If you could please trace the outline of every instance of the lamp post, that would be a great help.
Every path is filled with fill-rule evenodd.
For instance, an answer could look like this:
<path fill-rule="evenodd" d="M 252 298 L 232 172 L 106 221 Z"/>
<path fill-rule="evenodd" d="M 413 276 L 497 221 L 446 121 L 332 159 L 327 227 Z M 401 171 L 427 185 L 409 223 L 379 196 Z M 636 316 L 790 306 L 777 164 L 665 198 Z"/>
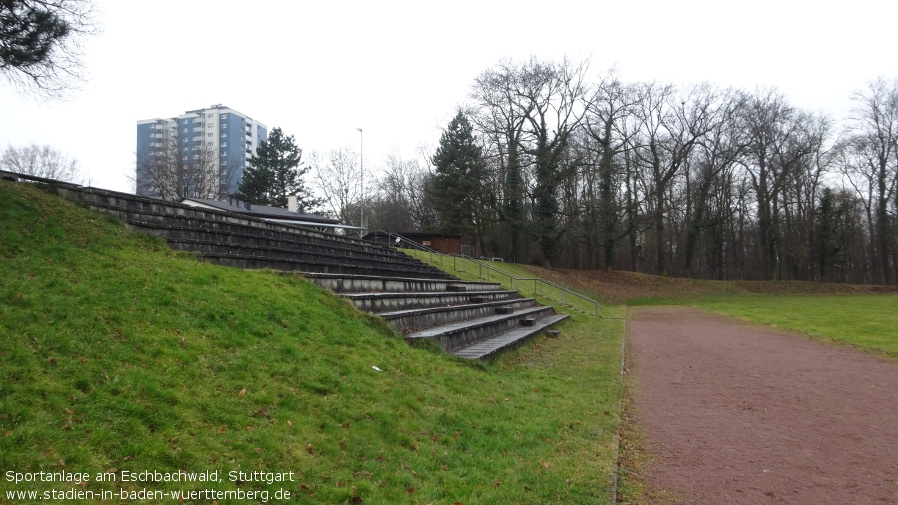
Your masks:
<path fill-rule="evenodd" d="M 360 235 L 363 236 L 366 228 L 364 217 L 364 199 L 365 195 L 364 190 L 364 174 L 363 141 L 363 128 L 355 128 L 360 134 L 360 158 L 361 192 L 360 210 L 361 209 L 360 227 L 363 230 L 360 230 Z"/>

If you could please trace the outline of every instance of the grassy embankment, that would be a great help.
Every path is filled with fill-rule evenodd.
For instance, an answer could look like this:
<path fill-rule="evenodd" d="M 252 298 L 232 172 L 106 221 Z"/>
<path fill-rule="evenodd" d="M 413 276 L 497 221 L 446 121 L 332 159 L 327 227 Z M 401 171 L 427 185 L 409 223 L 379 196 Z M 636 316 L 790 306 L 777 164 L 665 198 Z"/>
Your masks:
<path fill-rule="evenodd" d="M 199 263 L 188 255 L 171 251 L 162 241 L 133 234 L 121 224 L 82 209 L 32 185 L 0 183 L 0 504 L 36 501 L 6 496 L 8 491 L 219 489 L 268 491 L 287 490 L 298 503 L 600 503 L 608 500 L 618 422 L 620 325 L 579 316 L 564 326 L 561 338 L 544 340 L 487 365 L 465 362 L 431 349 L 412 349 L 380 321 L 360 313 L 344 301 L 296 276 L 238 270 Z M 123 472 L 218 471 L 223 482 L 197 484 L 119 481 Z M 44 471 L 88 473 L 89 482 L 11 483 L 7 471 L 24 473 Z M 293 483 L 229 483 L 227 473 L 233 471 L 293 472 Z M 97 482 L 97 472 L 111 472 L 119 482 Z"/>

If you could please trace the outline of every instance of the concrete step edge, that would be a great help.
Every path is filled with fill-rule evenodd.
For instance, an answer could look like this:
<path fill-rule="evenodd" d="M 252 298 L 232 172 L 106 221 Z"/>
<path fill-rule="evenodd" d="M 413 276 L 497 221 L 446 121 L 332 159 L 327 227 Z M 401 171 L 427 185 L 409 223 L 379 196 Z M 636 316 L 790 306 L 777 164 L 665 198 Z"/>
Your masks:
<path fill-rule="evenodd" d="M 553 326 L 569 318 L 568 314 L 557 314 L 539 319 L 535 326 L 517 328 L 503 333 L 465 346 L 451 351 L 451 354 L 469 359 L 488 359 L 503 351 L 513 348 L 544 332 Z"/>

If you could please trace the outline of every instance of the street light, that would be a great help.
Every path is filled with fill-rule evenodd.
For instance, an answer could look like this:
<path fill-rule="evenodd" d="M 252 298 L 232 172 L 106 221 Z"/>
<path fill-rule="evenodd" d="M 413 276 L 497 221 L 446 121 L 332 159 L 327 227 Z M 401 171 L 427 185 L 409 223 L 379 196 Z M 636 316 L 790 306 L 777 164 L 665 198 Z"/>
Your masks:
<path fill-rule="evenodd" d="M 363 128 L 356 128 L 356 130 L 360 132 L 360 161 L 361 183 L 361 200 L 360 205 L 361 213 L 360 228 L 363 228 L 360 231 L 360 235 L 363 235 L 363 232 L 366 231 L 366 227 L 364 217 L 364 180 L 363 147 Z"/>

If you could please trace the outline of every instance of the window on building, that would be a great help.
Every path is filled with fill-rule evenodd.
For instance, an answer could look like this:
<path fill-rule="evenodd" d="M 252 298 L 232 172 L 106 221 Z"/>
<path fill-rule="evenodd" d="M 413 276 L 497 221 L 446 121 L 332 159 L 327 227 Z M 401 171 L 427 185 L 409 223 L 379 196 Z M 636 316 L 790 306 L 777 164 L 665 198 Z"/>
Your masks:
<path fill-rule="evenodd" d="M 212 123 L 207 123 L 207 128 L 212 128 L 214 124 Z"/>
<path fill-rule="evenodd" d="M 221 147 L 227 147 L 227 142 L 222 142 L 221 145 Z"/>
<path fill-rule="evenodd" d="M 221 125 L 221 129 L 227 129 L 227 125 L 228 126 L 226 123 L 222 123 Z"/>
<path fill-rule="evenodd" d="M 211 156 L 212 155 L 214 154 L 212 150 L 207 150 L 207 154 Z"/>
<path fill-rule="evenodd" d="M 214 145 L 214 142 L 207 142 L 207 146 L 211 147 L 212 146 Z"/>
<path fill-rule="evenodd" d="M 220 118 L 223 119 L 227 119 L 228 115 L 229 114 L 221 114 Z"/>
<path fill-rule="evenodd" d="M 207 137 L 211 137 L 210 138 L 214 136 L 214 133 L 209 133 L 208 132 Z"/>
<path fill-rule="evenodd" d="M 227 137 L 227 133 L 221 133 L 221 135 L 219 135 L 223 138 L 226 138 Z"/>
<path fill-rule="evenodd" d="M 188 132 L 188 128 L 183 128 L 182 131 L 183 133 L 187 133 Z"/>

